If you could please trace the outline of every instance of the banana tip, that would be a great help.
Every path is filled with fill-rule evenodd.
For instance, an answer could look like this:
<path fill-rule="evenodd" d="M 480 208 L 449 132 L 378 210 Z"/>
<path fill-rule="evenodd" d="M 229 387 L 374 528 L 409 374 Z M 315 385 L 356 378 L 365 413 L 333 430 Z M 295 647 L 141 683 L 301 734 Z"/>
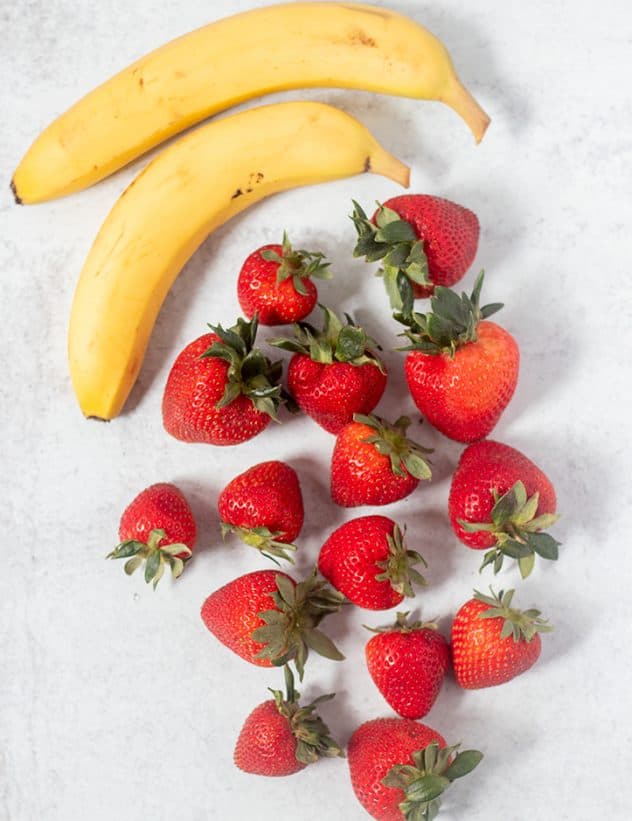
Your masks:
<path fill-rule="evenodd" d="M 23 204 L 23 201 L 19 195 L 13 178 L 10 183 L 10 187 L 16 204 L 21 205 Z"/>

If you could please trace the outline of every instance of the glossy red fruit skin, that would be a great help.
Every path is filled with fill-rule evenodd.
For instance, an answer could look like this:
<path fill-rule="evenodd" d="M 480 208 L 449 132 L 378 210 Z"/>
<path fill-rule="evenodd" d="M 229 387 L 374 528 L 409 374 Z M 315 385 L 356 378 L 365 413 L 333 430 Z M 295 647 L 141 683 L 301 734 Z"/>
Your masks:
<path fill-rule="evenodd" d="M 272 667 L 272 661 L 255 657 L 265 646 L 253 640 L 251 635 L 254 630 L 265 624 L 258 613 L 276 608 L 270 594 L 277 590 L 276 575 L 284 576 L 295 586 L 295 581 L 282 572 L 271 570 L 262 570 L 243 575 L 223 586 L 208 596 L 201 609 L 201 618 L 208 629 L 219 641 L 246 661 L 261 667 Z"/>
<path fill-rule="evenodd" d="M 125 510 L 121 518 L 119 528 L 119 541 L 136 540 L 146 544 L 153 529 L 165 530 L 167 538 L 161 540 L 160 545 L 184 543 L 192 552 L 195 546 L 197 531 L 192 511 L 185 497 L 175 485 L 167 483 L 157 483 L 147 488 L 135 497 Z M 183 559 L 188 558 L 188 554 L 184 553 L 177 556 Z"/>
<path fill-rule="evenodd" d="M 518 480 L 522 481 L 529 497 L 538 491 L 540 495 L 536 516 L 556 512 L 556 495 L 553 485 L 540 468 L 521 452 L 508 445 L 491 440 L 484 440 L 470 445 L 463 451 L 452 479 L 448 504 L 448 513 L 453 530 L 462 543 L 473 549 L 488 549 L 497 543 L 492 533 L 482 531 L 467 533 L 460 524 L 459 520 L 480 523 L 491 522 L 491 511 L 494 505 L 493 489 L 503 496 Z"/>
<path fill-rule="evenodd" d="M 333 501 L 340 506 L 349 507 L 364 505 L 385 505 L 399 500 L 409 495 L 418 485 L 420 480 L 407 473 L 403 478 L 393 474 L 389 457 L 379 454 L 375 447 L 363 440 L 375 433 L 373 429 L 363 423 L 351 422 L 343 427 L 338 434 L 334 447 L 331 464 L 331 496 Z"/>
<path fill-rule="evenodd" d="M 351 737 L 347 750 L 352 785 L 357 798 L 368 813 L 379 821 L 401 821 L 404 817 L 399 807 L 405 796 L 402 790 L 382 785 L 382 780 L 394 765 L 415 765 L 411 754 L 426 747 L 435 740 L 441 748 L 447 746 L 443 737 L 430 727 L 405 718 L 380 718 L 368 721 L 358 727 Z"/>
<path fill-rule="evenodd" d="M 385 390 L 387 377 L 377 366 L 370 363 L 355 365 L 345 362 L 337 362 L 330 364 L 315 362 L 306 354 L 295 353 L 290 360 L 287 378 L 288 389 L 302 410 L 328 432 L 336 434 L 347 424 L 352 421 L 355 413 L 367 414 L 376 406 Z"/>
<path fill-rule="evenodd" d="M 490 605 L 472 598 L 463 605 L 457 613 L 453 622 L 451 640 L 454 672 L 457 683 L 464 689 L 477 689 L 495 686 L 509 681 L 527 670 L 535 664 L 541 652 L 541 641 L 538 632 L 529 643 L 523 637 L 516 643 L 512 636 L 502 640 L 500 636 L 503 625 L 503 618 L 480 619 L 479 614 L 490 608 Z"/>
<path fill-rule="evenodd" d="M 291 775 L 305 768 L 306 764 L 299 761 L 296 757 L 297 740 L 292 732 L 289 720 L 279 712 L 274 700 L 269 700 L 256 707 L 245 721 L 237 741 L 234 753 L 234 762 L 239 769 L 252 774 L 275 777 Z"/>
<path fill-rule="evenodd" d="M 275 540 L 286 543 L 291 543 L 296 539 L 302 529 L 304 518 L 304 509 L 299 479 L 294 469 L 281 461 L 271 460 L 253 466 L 233 479 L 220 494 L 218 501 L 219 514 L 223 522 L 242 528 L 267 527 L 271 532 L 280 533 Z"/>
<path fill-rule="evenodd" d="M 308 295 L 301 295 L 296 291 L 291 277 L 277 284 L 277 273 L 279 266 L 278 262 L 264 260 L 261 251 L 271 250 L 282 256 L 283 250 L 281 244 L 269 244 L 261 247 L 248 256 L 243 265 L 238 276 L 237 289 L 239 303 L 244 314 L 250 319 L 257 313 L 260 325 L 273 326 L 293 323 L 305 318 L 313 309 L 316 304 L 318 296 L 317 289 L 309 277 L 302 277 L 302 284 Z"/>
<path fill-rule="evenodd" d="M 477 250 L 480 230 L 478 218 L 472 211 L 448 200 L 430 195 L 414 194 L 393 197 L 382 204 L 393 210 L 403 219 L 410 223 L 418 236 L 424 240 L 424 250 L 427 258 L 429 279 L 435 285 L 450 287 L 461 279 L 473 263 Z M 414 293 L 416 297 L 430 296 L 435 288 L 414 285 Z"/>
<path fill-rule="evenodd" d="M 375 634 L 368 642 L 365 649 L 367 667 L 372 679 L 388 703 L 397 714 L 405 718 L 416 719 L 424 717 L 430 710 L 437 698 L 450 663 L 450 652 L 448 642 L 436 629 L 422 628 L 408 632 L 393 631 Z"/>
<path fill-rule="evenodd" d="M 179 440 L 217 445 L 234 445 L 250 439 L 262 432 L 272 420 L 268 414 L 258 411 L 248 397 L 241 395 L 225 407 L 217 408 L 217 402 L 222 398 L 227 380 L 228 362 L 215 357 L 200 358 L 213 342 L 221 341 L 216 334 L 210 333 L 198 338 L 185 347 L 175 360 L 166 383 L 162 404 L 163 424 L 167 432 Z"/>
<path fill-rule="evenodd" d="M 378 610 L 388 609 L 400 603 L 405 596 L 395 591 L 388 580 L 378 581 L 374 577 L 384 571 L 375 563 L 388 557 L 388 545 L 386 536 L 393 533 L 395 522 L 387 517 L 374 515 L 356 518 L 342 525 L 333 532 L 321 547 L 318 562 L 319 571 L 334 587 L 356 605 L 365 609 Z"/>
<path fill-rule="evenodd" d="M 490 321 L 481 321 L 478 326 L 478 340 L 467 344 L 457 350 L 453 359 L 446 354 L 431 354 L 412 350 L 405 359 L 405 374 L 410 393 L 419 410 L 432 425 L 449 438 L 467 443 L 482 439 L 492 431 L 513 395 L 517 384 L 520 358 L 517 343 L 507 331 Z"/>

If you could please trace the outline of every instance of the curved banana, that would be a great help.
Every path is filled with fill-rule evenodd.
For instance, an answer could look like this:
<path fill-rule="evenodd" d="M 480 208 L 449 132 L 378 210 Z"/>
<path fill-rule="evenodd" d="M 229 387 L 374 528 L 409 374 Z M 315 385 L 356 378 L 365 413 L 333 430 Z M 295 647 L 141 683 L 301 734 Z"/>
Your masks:
<path fill-rule="evenodd" d="M 73 301 L 69 332 L 69 362 L 72 382 L 82 411 L 88 416 L 109 419 L 119 413 L 138 374 L 153 325 L 166 294 L 184 264 L 210 232 L 252 204 L 269 195 L 282 190 L 371 171 L 408 186 L 409 169 L 379 145 L 368 130 L 353 117 L 331 106 L 313 102 L 289 102 L 251 109 L 204 125 L 169 146 L 142 171 L 123 193 L 101 227 L 82 270 Z"/>
<path fill-rule="evenodd" d="M 35 203 L 81 190 L 107 176 L 166 139 L 209 116 L 251 98 L 286 89 L 317 87 L 354 88 L 408 97 L 443 101 L 463 117 L 479 142 L 490 119 L 459 81 L 447 50 L 437 38 L 415 21 L 384 8 L 350 3 L 300 2 L 259 8 L 214 22 L 175 40 L 146 55 L 85 96 L 44 130 L 31 146 L 14 174 L 12 185 L 17 202 Z"/>

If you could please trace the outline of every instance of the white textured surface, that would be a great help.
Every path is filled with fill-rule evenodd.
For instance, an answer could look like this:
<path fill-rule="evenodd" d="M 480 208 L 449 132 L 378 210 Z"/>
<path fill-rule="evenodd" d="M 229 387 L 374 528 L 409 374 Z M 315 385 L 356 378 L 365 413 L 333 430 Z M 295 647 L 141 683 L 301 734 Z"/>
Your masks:
<path fill-rule="evenodd" d="M 65 326 L 76 276 L 100 222 L 140 164 L 77 196 L 36 208 L 16 208 L 7 189 L 11 172 L 37 131 L 81 94 L 149 49 L 210 19 L 249 7 L 250 0 L 158 4 L 147 0 L 86 3 L 0 0 L 2 103 L 0 268 L 2 272 L 2 529 L 5 560 L 0 580 L 0 818 L 12 821 L 215 820 L 367 818 L 354 797 L 345 761 L 325 761 L 290 779 L 267 780 L 246 776 L 231 765 L 232 746 L 244 718 L 281 676 L 241 662 L 208 635 L 198 616 L 205 595 L 238 574 L 264 565 L 245 548 L 219 542 L 215 505 L 218 491 L 233 474 L 272 455 L 286 457 L 300 472 L 308 508 L 300 568 L 307 569 L 328 529 L 346 518 L 327 499 L 327 465 L 332 439 L 308 420 L 290 421 L 235 449 L 180 444 L 163 434 L 159 409 L 162 388 L 173 356 L 210 321 L 230 322 L 237 313 L 234 278 L 245 253 L 287 229 L 298 244 L 321 245 L 333 261 L 337 279 L 321 288 L 322 299 L 357 314 L 389 348 L 394 341 L 380 282 L 350 254 L 354 235 L 347 216 L 352 195 L 367 203 L 397 193 L 389 182 L 369 177 L 281 195 L 245 214 L 210 238 L 189 263 L 164 305 L 129 413 L 107 426 L 85 422 L 74 404 L 65 364 Z M 427 720 L 445 735 L 487 753 L 478 771 L 451 791 L 442 818 L 552 821 L 630 818 L 631 779 L 629 538 L 630 395 L 632 110 L 623 79 L 629 73 L 632 14 L 625 0 L 512 3 L 410 2 L 390 4 L 429 25 L 449 46 L 461 75 L 494 118 L 488 136 L 478 149 L 455 114 L 438 105 L 333 90 L 308 94 L 352 111 L 413 168 L 412 190 L 445 194 L 477 211 L 483 230 L 476 265 L 487 269 L 487 297 L 507 303 L 499 319 L 520 341 L 523 359 L 518 392 L 494 434 L 539 461 L 556 485 L 563 517 L 556 532 L 565 544 L 559 564 L 538 568 L 523 585 L 511 569 L 498 582 L 518 586 L 521 601 L 539 605 L 555 624 L 537 668 L 503 688 L 464 694 L 450 681 Z M 139 489 L 157 480 L 175 480 L 191 498 L 202 530 L 199 551 L 177 585 L 165 579 L 157 593 L 102 558 L 115 540 L 120 511 Z M 446 626 L 474 586 L 488 583 L 476 573 L 481 554 L 466 551 L 451 534 L 445 513 L 449 477 L 461 447 L 423 430 L 437 449 L 436 481 L 391 509 L 429 560 L 431 585 L 414 603 Z M 342 743 L 363 719 L 390 714 L 363 667 L 364 623 L 385 623 L 385 616 L 350 611 L 326 623 L 349 659 L 340 665 L 311 658 L 304 693 L 336 690 L 339 696 L 321 711 Z M 404 390 L 400 354 L 390 353 L 391 383 L 380 409 L 385 415 L 414 409 Z"/>

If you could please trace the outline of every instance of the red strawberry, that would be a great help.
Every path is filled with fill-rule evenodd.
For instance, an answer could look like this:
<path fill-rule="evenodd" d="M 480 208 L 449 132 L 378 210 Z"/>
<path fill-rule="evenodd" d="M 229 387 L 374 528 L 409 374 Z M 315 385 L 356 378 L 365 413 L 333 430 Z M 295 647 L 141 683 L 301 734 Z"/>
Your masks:
<path fill-rule="evenodd" d="M 405 364 L 406 379 L 414 402 L 431 424 L 447 436 L 458 441 L 471 442 L 487 436 L 495 426 L 514 393 L 518 379 L 519 350 L 514 338 L 497 324 L 483 320 L 503 306 L 496 304 L 478 308 L 483 278 L 481 271 L 470 298 L 465 293 L 460 297 L 449 289 L 438 287 L 431 301 L 433 312 L 426 314 L 401 314 L 395 317 L 409 328 L 405 333 L 411 344 L 403 349 L 409 351 Z"/>
<path fill-rule="evenodd" d="M 382 718 L 367 721 L 355 730 L 348 744 L 348 757 L 352 786 L 359 801 L 369 814 L 379 821 L 425 820 L 435 818 L 440 806 L 439 797 L 452 781 L 469 773 L 477 766 L 483 756 L 476 750 L 456 752 L 459 745 L 447 747 L 444 738 L 430 727 L 405 718 Z"/>
<path fill-rule="evenodd" d="M 220 326 L 211 326 L 213 333 L 203 335 L 185 347 L 174 362 L 165 387 L 162 408 L 164 428 L 175 438 L 188 442 L 204 442 L 216 445 L 233 445 L 250 439 L 265 429 L 276 414 L 282 390 L 278 384 L 281 373 L 281 363 L 271 363 L 254 345 L 257 329 L 256 318 L 249 322 L 239 318 L 235 327 L 225 330 Z"/>
<path fill-rule="evenodd" d="M 491 440 L 485 440 L 468 446 L 462 454 L 452 480 L 448 506 L 450 520 L 457 537 L 470 548 L 481 550 L 492 548 L 485 555 L 482 567 L 493 563 L 494 573 L 500 571 L 505 556 L 517 559 L 523 577 L 528 576 L 533 567 L 536 554 L 546 559 L 557 560 L 559 542 L 543 531 L 557 520 L 555 491 L 547 476 L 529 459 L 519 451 L 507 445 Z"/>
<path fill-rule="evenodd" d="M 106 558 L 127 558 L 124 569 L 129 576 L 145 561 L 145 582 L 153 582 L 154 590 L 164 572 L 165 563 L 169 565 L 175 579 L 183 572 L 185 562 L 190 558 L 196 539 L 196 526 L 190 506 L 182 493 L 176 486 L 166 483 L 158 483 L 147 488 L 137 495 L 125 510 L 120 520 L 119 531 L 120 543 Z"/>
<path fill-rule="evenodd" d="M 328 270 L 329 263 L 325 262 L 323 254 L 300 250 L 294 252 L 285 232 L 282 245 L 266 245 L 250 254 L 243 264 L 238 277 L 237 288 L 239 303 L 245 315 L 251 319 L 257 313 L 260 324 L 268 326 L 288 324 L 301 320 L 311 312 L 317 301 L 317 290 L 309 277 L 327 279 L 331 276 Z"/>
<path fill-rule="evenodd" d="M 367 336 L 364 330 L 354 325 L 348 315 L 346 325 L 329 309 L 321 306 L 324 313 L 324 325 L 321 332 L 306 323 L 299 323 L 295 326 L 295 339 L 270 339 L 272 345 L 294 352 L 288 368 L 288 389 L 302 410 L 330 433 L 337 434 L 345 424 L 351 422 L 355 413 L 369 413 L 380 400 L 386 385 L 386 373 L 383 365 L 373 350 L 378 345 Z"/>
<path fill-rule="evenodd" d="M 321 696 L 308 706 L 299 707 L 299 693 L 295 691 L 292 673 L 286 665 L 285 674 L 287 697 L 280 691 L 271 690 L 275 700 L 269 700 L 256 707 L 245 721 L 237 741 L 234 753 L 234 761 L 237 767 L 246 772 L 266 776 L 286 776 L 298 772 L 321 757 L 345 756 L 340 747 L 330 736 L 328 727 L 314 711 L 317 705 L 335 696 L 331 695 Z"/>
<path fill-rule="evenodd" d="M 360 206 L 355 202 L 352 216 L 358 235 L 354 256 L 365 256 L 368 261 L 382 260 L 382 274 L 394 310 L 401 310 L 403 303 L 416 297 L 431 296 L 436 285 L 451 286 L 461 279 L 472 264 L 477 250 L 479 235 L 479 221 L 473 212 L 449 200 L 429 195 L 413 194 L 394 197 L 381 204 L 370 221 Z"/>
<path fill-rule="evenodd" d="M 474 597 L 464 604 L 456 614 L 452 628 L 452 643 L 453 663 L 456 680 L 461 687 L 471 689 L 490 687 L 509 681 L 527 670 L 535 664 L 541 652 L 541 643 L 539 632 L 548 632 L 553 629 L 540 615 L 540 611 L 535 609 L 521 611 L 511 607 L 514 590 L 485 596 L 475 590 Z"/>
<path fill-rule="evenodd" d="M 426 567 L 426 562 L 420 554 L 407 548 L 401 530 L 394 521 L 386 517 L 373 515 L 356 518 L 342 525 L 331 534 L 321 548 L 318 563 L 321 574 L 354 604 L 367 609 L 377 610 L 388 609 L 400 603 L 405 596 L 414 596 L 413 583 L 424 585 L 426 579 L 411 565 L 420 562 Z"/>
<path fill-rule="evenodd" d="M 368 671 L 377 687 L 393 710 L 402 717 L 414 719 L 421 718 L 429 712 L 439 693 L 450 662 L 450 650 L 447 642 L 433 623 L 407 622 L 407 613 L 398 613 L 396 624 L 375 630 L 377 634 L 368 641 L 365 650 Z"/>
<path fill-rule="evenodd" d="M 255 465 L 233 479 L 219 495 L 218 505 L 223 535 L 234 532 L 247 544 L 256 548 L 270 558 L 277 557 L 293 561 L 287 551 L 297 549 L 292 543 L 300 533 L 304 518 L 303 501 L 298 476 L 290 466 L 279 461 L 269 461 Z"/>
<path fill-rule="evenodd" d="M 406 417 L 401 417 L 392 425 L 378 417 L 355 414 L 354 421 L 342 428 L 337 437 L 332 456 L 331 471 L 331 497 L 336 504 L 346 507 L 365 505 L 384 505 L 406 497 L 416 488 L 420 479 L 431 479 L 431 471 L 425 456 L 433 451 L 421 446 L 406 437 L 406 431 L 411 421 Z"/>
<path fill-rule="evenodd" d="M 287 574 L 270 570 L 251 572 L 237 578 L 214 592 L 205 601 L 201 610 L 201 617 L 209 631 L 224 645 L 252 664 L 265 667 L 278 666 L 294 660 L 301 679 L 309 648 L 328 658 L 339 660 L 344 658 L 329 639 L 317 627 L 324 616 L 339 609 L 343 601 L 342 597 L 313 575 L 298 584 Z"/>

